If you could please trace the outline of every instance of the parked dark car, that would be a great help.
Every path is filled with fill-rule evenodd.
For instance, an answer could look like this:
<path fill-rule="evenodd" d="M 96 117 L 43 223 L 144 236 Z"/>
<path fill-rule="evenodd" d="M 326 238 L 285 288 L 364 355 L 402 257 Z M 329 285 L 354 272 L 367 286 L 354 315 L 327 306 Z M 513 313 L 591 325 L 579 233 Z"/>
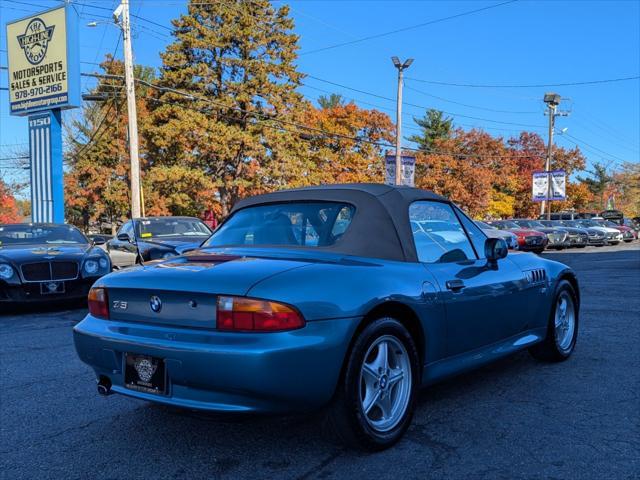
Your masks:
<path fill-rule="evenodd" d="M 546 226 L 539 221 L 527 219 L 512 219 L 512 221 L 522 228 L 527 228 L 542 232 L 547 236 L 548 241 L 547 248 L 561 250 L 570 246 L 569 235 L 567 231 L 562 228 Z"/>
<path fill-rule="evenodd" d="M 623 236 L 621 232 L 616 228 L 611 227 L 607 226 L 593 218 L 591 219 L 584 219 L 579 221 L 580 224 L 595 230 L 598 230 L 604 233 L 606 238 L 607 244 L 612 245 L 616 245 L 623 240 Z"/>
<path fill-rule="evenodd" d="M 485 222 L 502 230 L 506 230 L 513 233 L 517 236 L 518 245 L 518 249 L 524 251 L 529 251 L 540 254 L 544 251 L 548 243 L 548 239 L 545 233 L 535 230 L 522 227 L 510 220 L 498 220 Z"/>
<path fill-rule="evenodd" d="M 111 263 L 107 254 L 97 246 L 101 241 L 92 242 L 75 227 L 70 225 L 41 223 L 0 225 L 0 302 L 17 302 L 48 301 L 65 299 L 86 298 L 91 285 L 100 277 L 111 271 Z"/>
<path fill-rule="evenodd" d="M 539 220 L 539 223 L 547 227 L 560 228 L 568 233 L 569 247 L 584 248 L 589 244 L 589 237 L 588 232 L 585 228 L 572 227 L 565 223 L 569 221 L 555 220 Z"/>
<path fill-rule="evenodd" d="M 200 249 L 170 259 L 111 274 L 101 280 L 89 293 L 89 314 L 72 329 L 78 357 L 94 370 L 100 394 L 115 393 L 170 406 L 221 412 L 285 413 L 326 408 L 326 425 L 350 445 L 377 451 L 395 444 L 409 428 L 417 404 L 418 388 L 527 349 L 539 360 L 558 362 L 568 359 L 578 340 L 580 293 L 576 274 L 568 266 L 527 253 L 510 254 L 503 239 L 487 238 L 468 216 L 446 198 L 416 188 L 369 185 L 331 185 L 277 192 L 243 199 Z M 111 429 L 108 434 L 116 437 L 128 433 Z"/>
<path fill-rule="evenodd" d="M 196 248 L 206 240 L 212 233 L 211 229 L 199 219 L 192 217 L 173 217 L 159 216 L 130 220 L 122 225 L 115 238 L 107 242 L 107 250 L 115 267 L 123 268 L 154 260 L 166 259 L 179 254 L 186 250 Z"/>
<path fill-rule="evenodd" d="M 607 234 L 600 229 L 592 228 L 582 223 L 585 221 L 580 219 L 576 219 L 574 220 L 561 220 L 560 222 L 563 227 L 574 228 L 586 231 L 588 238 L 588 245 L 593 246 L 603 246 L 607 244 Z"/>

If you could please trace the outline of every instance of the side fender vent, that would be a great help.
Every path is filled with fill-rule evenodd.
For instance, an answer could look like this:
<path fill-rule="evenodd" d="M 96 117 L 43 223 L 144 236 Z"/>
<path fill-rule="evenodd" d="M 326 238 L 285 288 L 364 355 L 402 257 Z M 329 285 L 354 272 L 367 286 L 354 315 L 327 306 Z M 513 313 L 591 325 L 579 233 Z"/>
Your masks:
<path fill-rule="evenodd" d="M 547 278 L 546 270 L 542 269 L 533 269 L 525 272 L 527 279 L 530 284 L 536 284 L 545 283 Z"/>

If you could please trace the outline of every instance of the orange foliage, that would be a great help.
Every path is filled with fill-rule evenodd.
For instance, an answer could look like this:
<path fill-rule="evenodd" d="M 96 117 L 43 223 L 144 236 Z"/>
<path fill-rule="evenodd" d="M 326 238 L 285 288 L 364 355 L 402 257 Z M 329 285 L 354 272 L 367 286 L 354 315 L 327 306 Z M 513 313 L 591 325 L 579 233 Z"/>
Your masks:
<path fill-rule="evenodd" d="M 16 202 L 15 198 L 10 191 L 4 182 L 0 178 L 0 224 L 5 223 L 18 223 L 21 219 Z"/>

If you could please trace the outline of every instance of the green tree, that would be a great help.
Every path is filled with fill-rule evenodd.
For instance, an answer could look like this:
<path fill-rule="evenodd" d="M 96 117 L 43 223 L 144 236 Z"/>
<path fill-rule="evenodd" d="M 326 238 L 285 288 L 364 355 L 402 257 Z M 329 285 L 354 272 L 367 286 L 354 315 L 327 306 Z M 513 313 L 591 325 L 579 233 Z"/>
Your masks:
<path fill-rule="evenodd" d="M 591 192 L 599 201 L 598 208 L 603 209 L 605 208 L 605 193 L 613 179 L 608 173 L 607 175 L 606 167 L 601 164 L 596 162 L 593 166 L 593 170 L 589 172 L 592 176 L 588 177 L 577 177 L 578 181 L 585 184 Z"/>
<path fill-rule="evenodd" d="M 189 2 L 186 14 L 173 21 L 175 40 L 162 55 L 159 84 L 166 88 L 153 103 L 153 111 L 146 132 L 154 167 L 172 169 L 172 175 L 181 173 L 173 167 L 180 166 L 183 174 L 189 176 L 192 172 L 204 175 L 218 191 L 223 215 L 227 214 L 233 204 L 243 195 L 287 183 L 295 171 L 281 168 L 274 164 L 292 161 L 297 157 L 294 127 L 278 122 L 284 118 L 291 118 L 302 99 L 297 91 L 301 78 L 295 66 L 298 37 L 292 33 L 293 25 L 287 5 L 275 9 L 268 0 L 230 0 L 223 2 Z M 213 200 L 207 185 L 200 185 L 202 191 Z M 208 200 L 196 191 L 195 196 L 204 204 Z"/>
<path fill-rule="evenodd" d="M 329 109 L 344 106 L 346 102 L 343 96 L 339 94 L 332 93 L 328 96 L 322 95 L 318 98 L 318 103 L 322 109 Z"/>
<path fill-rule="evenodd" d="M 433 148 L 434 144 L 437 140 L 450 139 L 453 128 L 453 119 L 450 117 L 445 117 L 443 112 L 435 109 L 428 109 L 425 115 L 422 119 L 414 118 L 414 120 L 422 130 L 422 133 L 410 136 L 407 140 L 417 143 L 420 150 L 428 152 Z"/>

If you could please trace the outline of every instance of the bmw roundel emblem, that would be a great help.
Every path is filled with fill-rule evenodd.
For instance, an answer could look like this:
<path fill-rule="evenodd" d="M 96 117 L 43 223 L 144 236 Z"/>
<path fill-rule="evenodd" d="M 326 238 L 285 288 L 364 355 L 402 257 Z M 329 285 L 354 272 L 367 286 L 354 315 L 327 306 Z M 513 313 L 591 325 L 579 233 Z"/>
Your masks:
<path fill-rule="evenodd" d="M 161 299 L 157 296 L 153 295 L 150 299 L 150 307 L 154 312 L 159 313 L 162 308 L 162 303 Z"/>

